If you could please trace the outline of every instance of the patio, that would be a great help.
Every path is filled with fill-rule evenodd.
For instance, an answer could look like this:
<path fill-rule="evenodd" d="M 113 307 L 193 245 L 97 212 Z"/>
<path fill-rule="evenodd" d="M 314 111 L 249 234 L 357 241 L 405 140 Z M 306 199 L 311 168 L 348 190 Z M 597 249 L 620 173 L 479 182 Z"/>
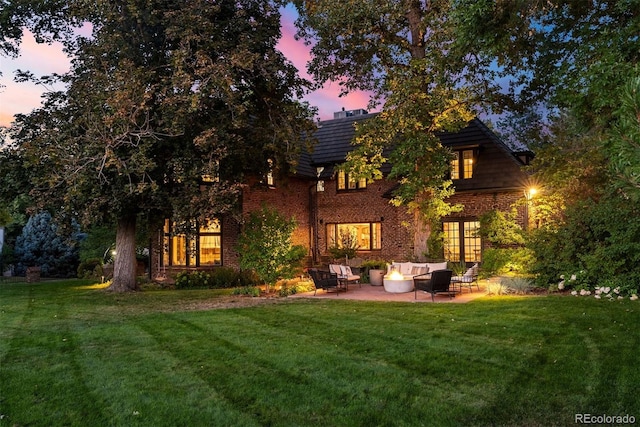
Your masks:
<path fill-rule="evenodd" d="M 412 302 L 413 303 L 432 303 L 430 294 L 419 291 L 417 300 L 415 299 L 413 290 L 405 293 L 394 293 L 386 292 L 383 286 L 374 286 L 367 283 L 361 285 L 355 284 L 349 284 L 347 292 L 341 292 L 337 295 L 333 292 L 318 291 L 315 296 L 313 291 L 292 295 L 288 298 L 339 299 L 344 299 L 370 301 Z M 436 296 L 435 303 L 465 303 L 485 295 L 486 280 L 480 280 L 480 291 L 475 290 L 473 291 L 464 290 L 452 299 L 447 296 Z"/>

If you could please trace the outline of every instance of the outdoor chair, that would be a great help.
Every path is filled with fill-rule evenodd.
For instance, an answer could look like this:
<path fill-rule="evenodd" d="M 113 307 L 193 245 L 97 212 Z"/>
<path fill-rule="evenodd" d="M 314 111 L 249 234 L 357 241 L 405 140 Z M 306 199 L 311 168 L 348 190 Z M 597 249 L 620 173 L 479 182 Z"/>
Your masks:
<path fill-rule="evenodd" d="M 350 266 L 341 265 L 335 264 L 329 264 L 329 271 L 337 276 L 338 280 L 343 283 L 347 286 L 348 284 L 353 283 L 360 284 L 361 288 L 360 280 L 360 276 L 353 274 Z"/>
<path fill-rule="evenodd" d="M 336 275 L 328 271 L 321 270 L 317 269 L 309 269 L 308 271 L 313 281 L 315 288 L 314 293 L 314 297 L 318 289 L 323 289 L 327 292 L 332 289 L 336 291 L 336 295 L 341 291 L 347 290 L 341 286 Z"/>
<path fill-rule="evenodd" d="M 414 276 L 414 299 L 417 299 L 417 292 L 420 290 L 430 293 L 433 301 L 436 294 L 443 293 L 447 293 L 452 299 L 456 291 L 450 289 L 452 270 L 437 270 L 430 273 L 430 279 L 427 274 Z"/>
<path fill-rule="evenodd" d="M 479 269 L 479 265 L 476 263 L 471 267 L 461 276 L 454 276 L 451 280 L 461 287 L 460 289 L 464 286 L 468 287 L 470 292 L 472 291 L 472 286 L 475 284 L 479 292 L 480 291 L 478 277 Z"/>

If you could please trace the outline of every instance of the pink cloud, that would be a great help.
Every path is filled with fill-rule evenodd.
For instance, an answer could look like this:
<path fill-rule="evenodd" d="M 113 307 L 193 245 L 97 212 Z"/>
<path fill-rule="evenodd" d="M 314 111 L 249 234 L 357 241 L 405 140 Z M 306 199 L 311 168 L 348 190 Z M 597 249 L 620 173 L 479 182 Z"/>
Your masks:
<path fill-rule="evenodd" d="M 340 97 L 340 87 L 339 82 L 327 82 L 323 87 L 308 94 L 305 98 L 311 105 L 318 108 L 318 113 L 321 120 L 333 119 L 333 113 L 341 110 L 366 109 L 368 103 L 370 99 L 370 93 L 358 91 L 350 93 L 346 96 Z M 301 77 L 312 79 L 306 69 L 307 63 L 311 60 L 310 47 L 305 45 L 303 41 L 295 40 L 296 29 L 294 23 L 296 16 L 295 11 L 285 7 L 282 14 L 281 25 L 282 37 L 277 46 L 277 47 L 293 64 L 298 70 Z"/>
<path fill-rule="evenodd" d="M 21 48 L 21 55 L 18 59 L 2 58 L 0 65 L 0 70 L 3 74 L 0 81 L 5 87 L 0 89 L 0 126 L 8 126 L 13 120 L 14 115 L 20 113 L 25 114 L 40 106 L 41 98 L 44 88 L 28 83 L 15 83 L 13 79 L 15 70 L 20 69 L 30 71 L 37 76 L 55 73 L 64 73 L 69 69 L 70 60 L 62 50 L 62 46 L 58 42 L 51 45 L 37 44 L 31 33 L 26 33 Z M 344 109 L 348 110 L 366 108 L 370 97 L 366 92 L 354 92 L 342 97 L 339 96 L 340 88 L 338 82 L 328 82 L 323 87 L 308 94 L 304 99 L 313 106 L 318 108 L 319 118 L 323 120 L 333 119 L 333 113 Z M 295 65 L 302 77 L 312 79 L 306 70 L 307 63 L 311 60 L 310 49 L 301 41 L 295 40 L 294 35 L 296 31 L 294 24 L 297 14 L 291 6 L 282 10 L 282 37 L 277 46 L 280 51 Z M 83 32 L 91 31 L 83 29 Z"/>
<path fill-rule="evenodd" d="M 21 45 L 21 56 L 15 59 L 9 58 L 2 58 L 0 65 L 1 76 L 0 81 L 4 87 L 0 87 L 0 126 L 8 126 L 13 120 L 14 115 L 20 113 L 25 114 L 40 106 L 42 93 L 48 89 L 29 83 L 17 83 L 13 81 L 15 71 L 19 69 L 32 72 L 36 76 L 40 76 L 55 73 L 63 73 L 69 70 L 70 59 L 63 53 L 61 44 L 57 43 L 50 45 L 38 44 L 31 33 L 26 32 Z"/>

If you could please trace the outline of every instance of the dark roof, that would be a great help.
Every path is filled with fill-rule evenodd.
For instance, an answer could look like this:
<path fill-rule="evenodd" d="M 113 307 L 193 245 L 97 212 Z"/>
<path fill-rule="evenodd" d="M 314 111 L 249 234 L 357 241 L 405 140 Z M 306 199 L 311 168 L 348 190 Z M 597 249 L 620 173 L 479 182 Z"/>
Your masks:
<path fill-rule="evenodd" d="M 319 122 L 317 131 L 313 135 L 317 141 L 311 152 L 304 152 L 301 156 L 298 171 L 299 175 L 316 178 L 316 167 L 324 167 L 322 178 L 327 179 L 333 172 L 333 166 L 345 162 L 347 153 L 353 150 L 352 142 L 355 132 L 355 123 L 375 117 L 377 113 L 352 116 Z M 477 147 L 487 144 L 494 144 L 506 153 L 516 162 L 521 165 L 519 157 L 482 122 L 475 117 L 464 129 L 454 133 L 443 132 L 437 135 L 443 144 L 452 148 Z"/>
<path fill-rule="evenodd" d="M 466 127 L 459 131 L 454 133 L 442 133 L 438 135 L 443 145 L 453 148 L 461 148 L 467 146 L 481 146 L 489 142 L 494 144 L 517 162 L 522 164 L 518 155 L 523 152 L 515 152 L 479 119 L 475 117 Z"/>
<path fill-rule="evenodd" d="M 317 130 L 313 136 L 318 140 L 311 155 L 312 162 L 316 165 L 330 165 L 343 162 L 347 153 L 353 149 L 351 142 L 355 133 L 355 126 L 356 122 L 362 121 L 376 116 L 376 114 L 365 114 L 361 115 L 319 122 Z"/>

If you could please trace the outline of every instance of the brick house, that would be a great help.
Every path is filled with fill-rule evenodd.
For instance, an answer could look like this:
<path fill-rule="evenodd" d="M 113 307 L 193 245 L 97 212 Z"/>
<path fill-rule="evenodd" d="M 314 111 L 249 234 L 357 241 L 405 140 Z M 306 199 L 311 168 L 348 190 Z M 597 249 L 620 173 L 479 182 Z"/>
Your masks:
<path fill-rule="evenodd" d="M 318 142 L 312 153 L 302 153 L 296 174 L 276 183 L 271 177 L 246 183 L 240 203 L 243 216 L 265 204 L 296 220 L 298 225 L 293 237 L 293 243 L 308 247 L 309 264 L 327 263 L 328 248 L 347 232 L 359 243 L 358 256 L 365 259 L 420 260 L 425 258 L 426 243 L 429 232 L 414 220 L 404 207 L 397 208 L 390 204 L 390 193 L 397 184 L 385 178 L 371 183 L 353 180 L 333 168 L 343 162 L 351 146 L 355 122 L 374 117 L 363 110 L 337 112 L 334 119 L 320 122 L 315 136 Z M 445 234 L 445 256 L 449 261 L 481 262 L 484 243 L 473 233 L 479 225 L 478 216 L 490 210 L 509 210 L 514 202 L 523 199 L 528 179 L 522 168 L 530 160 L 531 152 L 514 152 L 478 119 L 474 119 L 462 131 L 440 135 L 442 143 L 458 156 L 452 163 L 452 179 L 457 192 L 449 202 L 465 205 L 462 211 L 443 219 L 443 230 Z M 152 245 L 152 276 L 180 270 L 213 268 L 217 266 L 238 267 L 238 255 L 235 250 L 235 243 L 241 229 L 240 224 L 231 217 L 226 217 L 199 228 L 199 234 L 191 238 L 173 235 L 168 220 Z M 522 206 L 519 210 L 519 222 L 524 225 L 526 212 Z"/>

